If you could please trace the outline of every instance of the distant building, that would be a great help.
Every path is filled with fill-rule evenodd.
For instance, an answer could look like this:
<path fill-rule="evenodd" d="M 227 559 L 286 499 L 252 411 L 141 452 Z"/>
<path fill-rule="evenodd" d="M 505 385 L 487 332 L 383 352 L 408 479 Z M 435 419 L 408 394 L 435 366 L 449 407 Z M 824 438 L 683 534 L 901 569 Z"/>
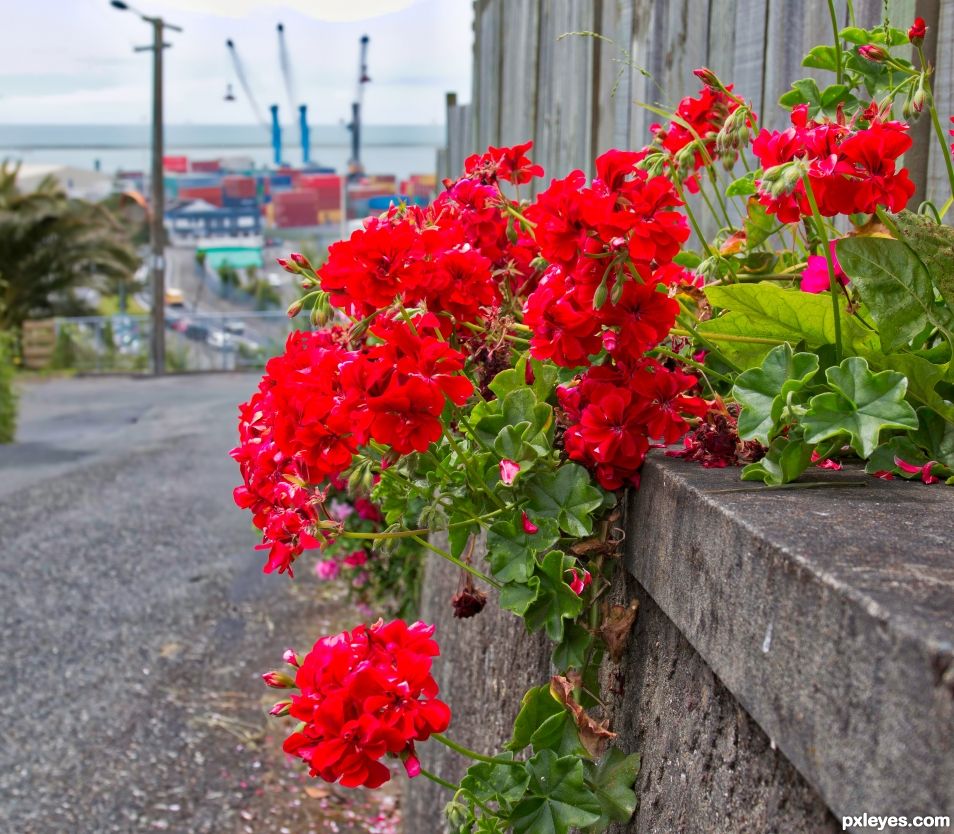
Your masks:
<path fill-rule="evenodd" d="M 93 201 L 98 201 L 108 196 L 113 190 L 113 176 L 99 172 L 65 165 L 24 163 L 19 166 L 17 177 L 17 187 L 24 192 L 30 192 L 36 189 L 43 180 L 50 177 L 57 181 L 69 197 Z"/>
<path fill-rule="evenodd" d="M 218 237 L 240 237 L 257 236 L 261 234 L 262 224 L 261 215 L 257 206 L 233 206 L 219 207 L 200 199 L 177 202 L 168 207 L 165 213 L 165 223 L 171 239 L 175 242 L 192 242 L 199 238 Z"/>

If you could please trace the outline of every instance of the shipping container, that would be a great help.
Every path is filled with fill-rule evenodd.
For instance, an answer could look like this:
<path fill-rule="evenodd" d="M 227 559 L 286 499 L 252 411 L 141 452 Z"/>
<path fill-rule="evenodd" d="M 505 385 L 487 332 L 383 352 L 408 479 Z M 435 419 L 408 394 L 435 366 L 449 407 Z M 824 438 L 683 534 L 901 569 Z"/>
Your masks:
<path fill-rule="evenodd" d="M 222 184 L 225 195 L 232 198 L 253 198 L 257 196 L 257 185 L 254 177 L 242 175 L 229 175 L 222 178 Z"/>
<path fill-rule="evenodd" d="M 221 165 L 219 160 L 193 160 L 191 163 L 191 171 L 195 172 L 210 173 L 214 173 L 221 170 Z"/>
<path fill-rule="evenodd" d="M 315 191 L 304 189 L 295 189 L 275 194 L 272 204 L 272 208 L 275 226 L 281 228 L 290 228 L 316 225 L 318 220 L 319 204 L 319 196 Z"/>
<path fill-rule="evenodd" d="M 186 173 L 189 168 L 189 161 L 187 156 L 163 156 L 163 170 L 170 173 Z"/>

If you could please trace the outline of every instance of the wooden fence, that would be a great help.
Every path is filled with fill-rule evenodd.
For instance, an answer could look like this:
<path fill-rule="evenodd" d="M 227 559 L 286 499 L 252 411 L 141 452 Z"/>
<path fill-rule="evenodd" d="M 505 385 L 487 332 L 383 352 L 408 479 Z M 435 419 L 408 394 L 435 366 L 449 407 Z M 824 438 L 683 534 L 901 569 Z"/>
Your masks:
<path fill-rule="evenodd" d="M 466 155 L 486 148 L 534 139 L 533 158 L 545 166 L 548 176 L 562 176 L 575 167 L 592 173 L 592 158 L 608 148 L 640 148 L 650 140 L 649 125 L 661 119 L 638 103 L 658 104 L 670 110 L 684 95 L 695 94 L 701 85 L 690 71 L 706 65 L 752 102 L 766 127 L 784 126 L 788 114 L 776 105 L 779 97 L 797 79 L 812 76 L 824 84 L 832 83 L 832 74 L 801 67 L 802 56 L 814 45 L 834 42 L 827 0 L 475 0 L 473 89 L 470 104 L 458 104 L 456 95 L 448 95 L 446 148 L 438 156 L 440 176 L 458 176 Z M 923 16 L 930 28 L 924 51 L 936 68 L 937 105 L 946 130 L 948 115 L 954 113 L 954 0 L 852 0 L 856 25 L 870 27 L 882 22 L 885 4 L 892 24 L 906 30 L 915 15 Z M 914 125 L 915 147 L 904 161 L 918 187 L 918 195 L 946 200 L 949 192 L 944 160 L 926 114 Z M 839 25 L 849 24 L 847 0 L 835 0 Z"/>

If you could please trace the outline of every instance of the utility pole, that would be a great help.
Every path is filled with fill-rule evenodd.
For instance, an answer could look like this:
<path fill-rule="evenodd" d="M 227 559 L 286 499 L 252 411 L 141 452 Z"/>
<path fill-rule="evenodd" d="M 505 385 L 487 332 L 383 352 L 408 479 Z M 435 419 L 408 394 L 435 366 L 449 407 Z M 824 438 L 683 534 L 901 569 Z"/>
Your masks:
<path fill-rule="evenodd" d="M 151 276 L 152 298 L 152 332 L 151 347 L 153 371 L 156 376 L 165 373 L 165 253 L 163 157 L 164 153 L 163 98 L 163 49 L 171 45 L 164 42 L 164 29 L 182 32 L 181 28 L 165 22 L 162 18 L 145 15 L 121 0 L 111 0 L 111 5 L 116 9 L 133 11 L 144 21 L 150 24 L 153 30 L 153 42 L 151 46 L 135 47 L 136 52 L 153 51 L 153 97 L 151 159 L 151 178 L 150 257 L 149 271 Z"/>

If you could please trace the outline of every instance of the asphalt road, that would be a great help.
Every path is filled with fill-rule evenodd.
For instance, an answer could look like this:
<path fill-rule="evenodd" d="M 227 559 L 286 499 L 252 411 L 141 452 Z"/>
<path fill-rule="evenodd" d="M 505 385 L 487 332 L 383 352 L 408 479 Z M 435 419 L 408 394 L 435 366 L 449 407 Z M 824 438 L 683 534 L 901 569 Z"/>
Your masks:
<path fill-rule="evenodd" d="M 393 805 L 393 796 L 369 798 L 304 782 L 298 764 L 287 763 L 278 750 L 283 728 L 264 711 L 275 699 L 260 682 L 259 673 L 278 665 L 285 645 L 307 649 L 319 634 L 351 625 L 354 615 L 304 568 L 297 579 L 263 575 L 249 519 L 230 502 L 238 471 L 227 454 L 235 439 L 236 404 L 249 394 L 258 380 L 248 374 L 147 379 L 89 378 L 35 382 L 24 386 L 18 443 L 0 449 L 0 715 L 0 833 L 47 834 L 157 831 L 189 832 L 256 832 L 393 831 L 391 821 L 368 822 L 381 808 L 366 801 Z"/>

